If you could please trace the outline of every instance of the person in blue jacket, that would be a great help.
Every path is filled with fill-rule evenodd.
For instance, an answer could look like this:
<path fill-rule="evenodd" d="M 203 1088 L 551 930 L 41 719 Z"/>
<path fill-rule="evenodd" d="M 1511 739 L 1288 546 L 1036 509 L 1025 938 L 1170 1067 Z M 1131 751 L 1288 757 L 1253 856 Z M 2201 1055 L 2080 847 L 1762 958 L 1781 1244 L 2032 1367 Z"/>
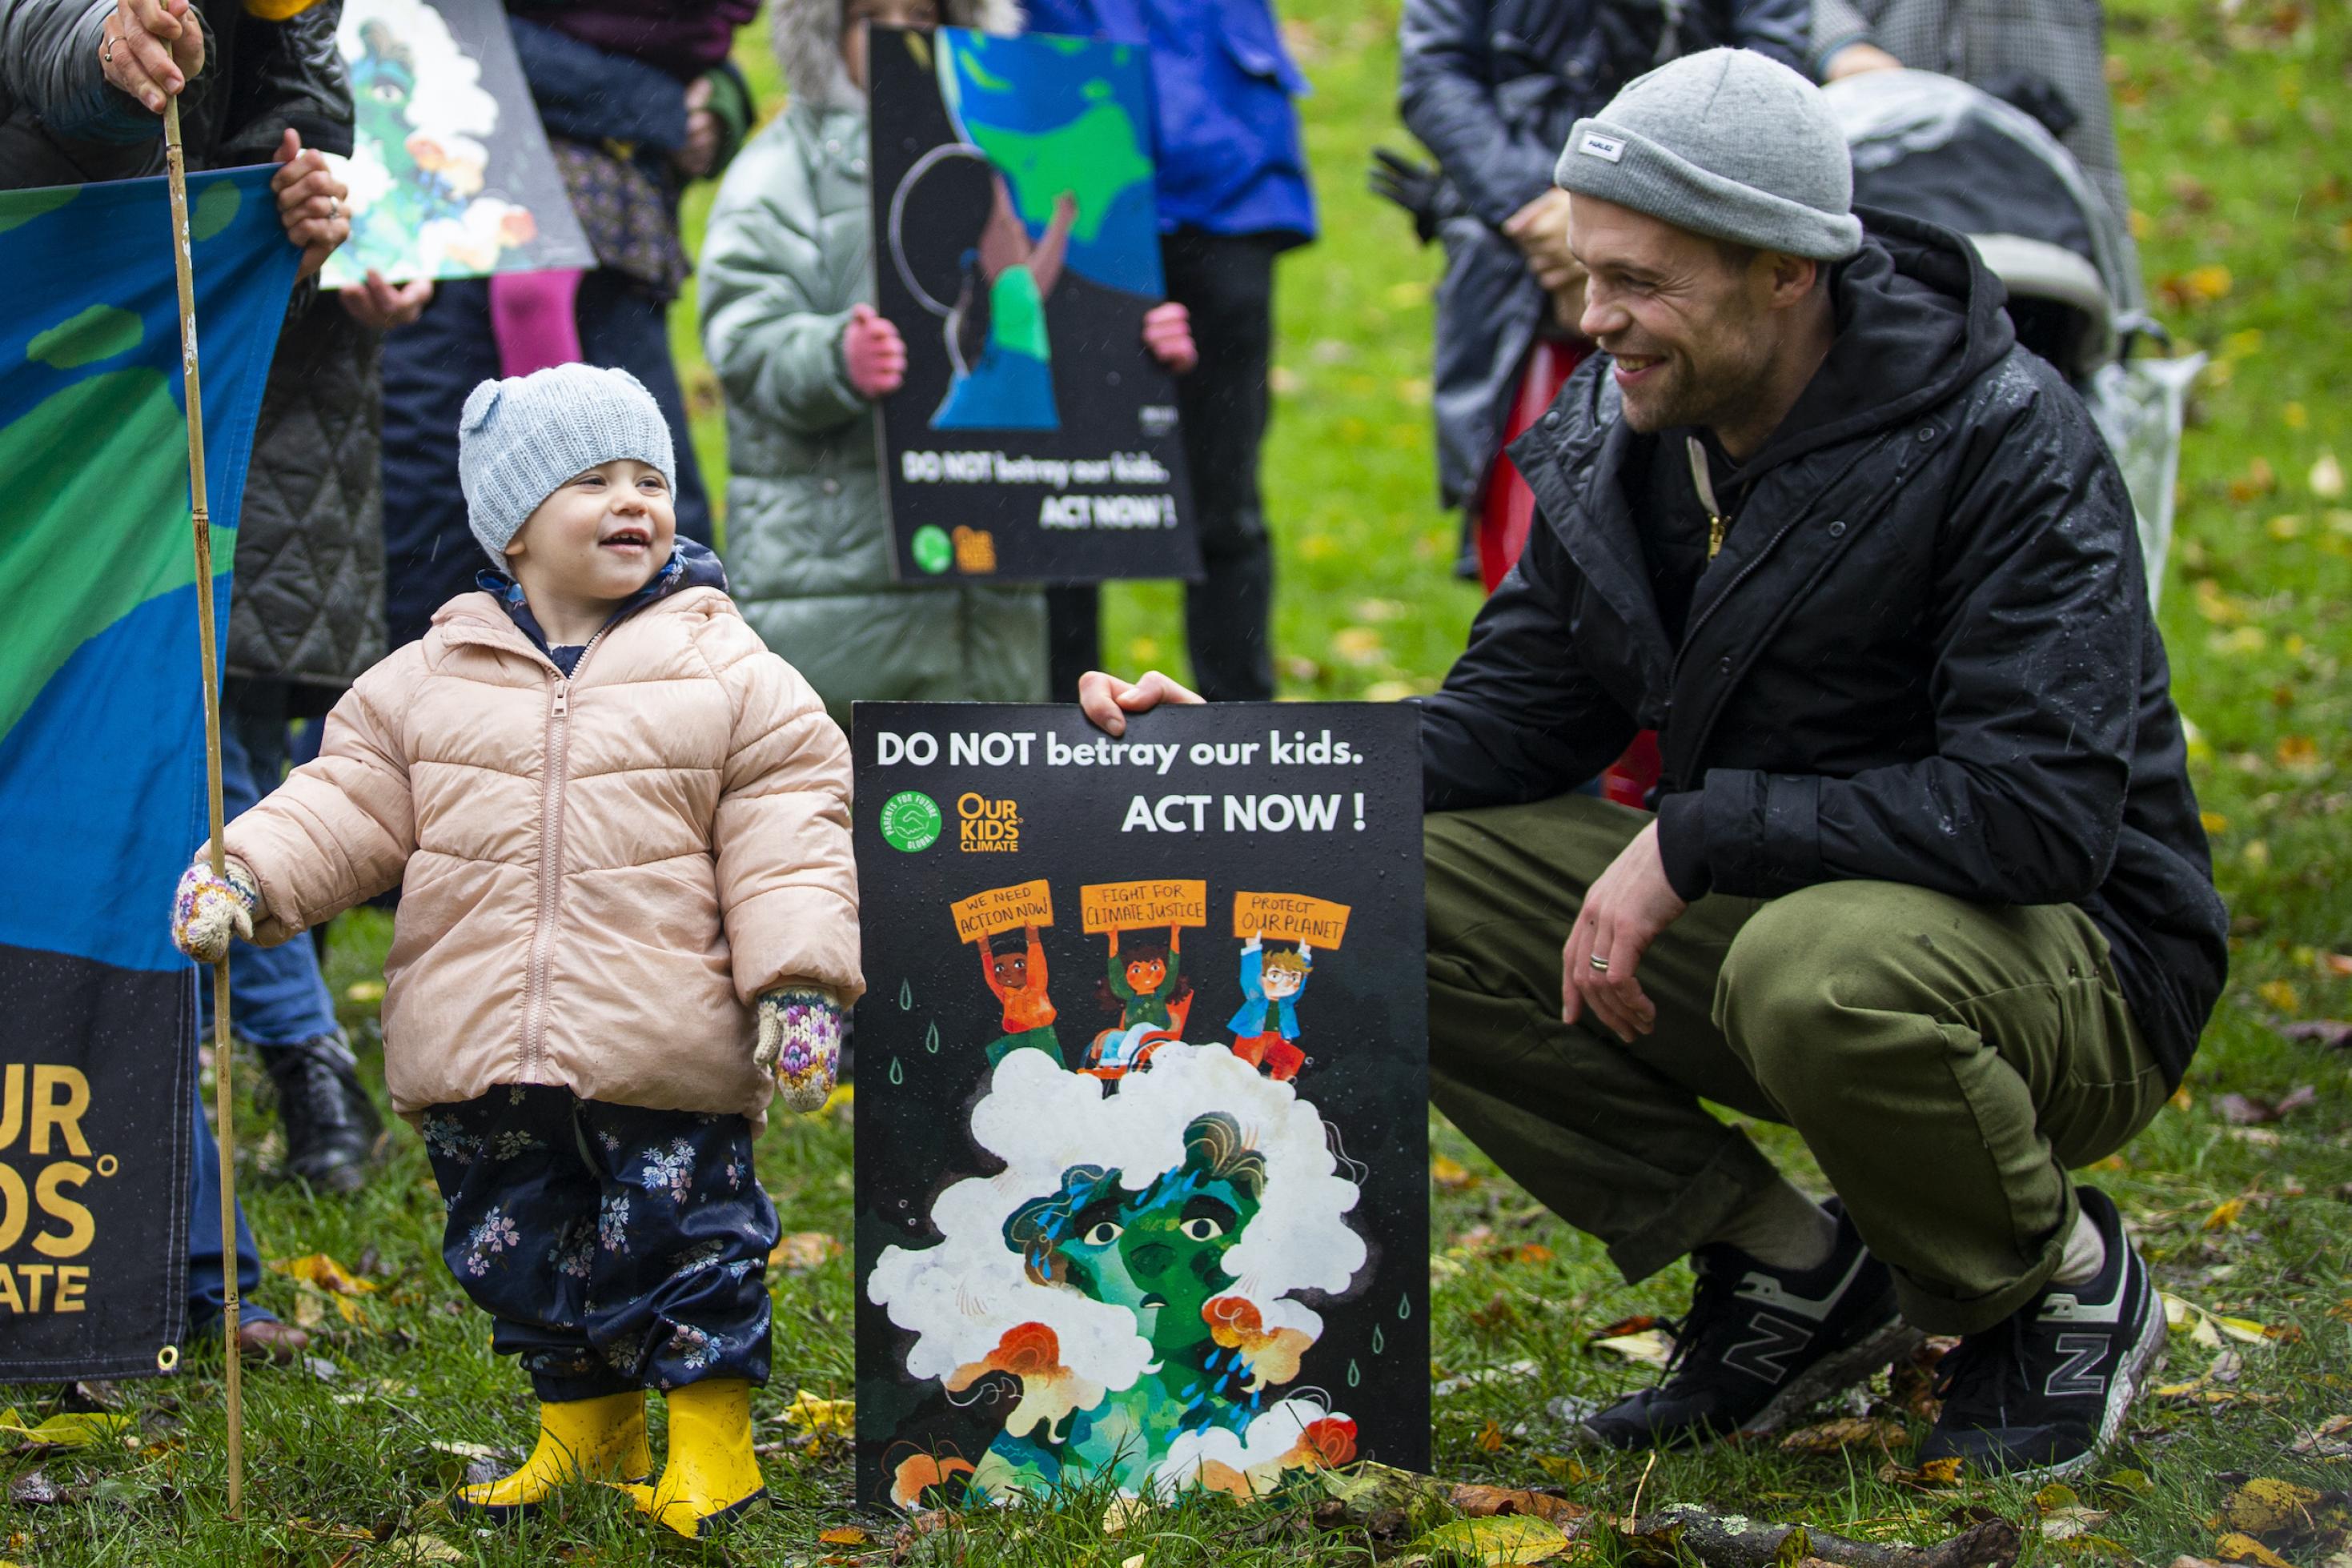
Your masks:
<path fill-rule="evenodd" d="M 1307 85 L 1284 48 L 1269 0 L 1031 0 L 1025 6 L 1027 32 L 1099 37 L 1150 47 L 1156 183 L 1168 297 L 1187 306 L 1201 363 L 1177 382 L 1177 401 L 1205 576 L 1186 590 L 1186 637 L 1199 688 L 1214 700 L 1268 700 L 1275 695 L 1271 645 L 1272 554 L 1258 489 L 1259 453 L 1267 420 L 1275 257 L 1316 236 L 1316 214 L 1293 100 Z M 1078 678 L 1098 661 L 1097 590 L 1086 586 L 1048 590 L 1052 690 L 1058 701 L 1074 698 Z"/>

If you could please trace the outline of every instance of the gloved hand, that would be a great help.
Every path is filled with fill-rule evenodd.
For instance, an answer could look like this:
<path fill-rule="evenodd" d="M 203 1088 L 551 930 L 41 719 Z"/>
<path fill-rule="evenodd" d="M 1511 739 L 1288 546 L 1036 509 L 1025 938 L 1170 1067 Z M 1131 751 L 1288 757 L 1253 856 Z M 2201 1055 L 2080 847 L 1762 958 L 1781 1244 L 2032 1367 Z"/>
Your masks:
<path fill-rule="evenodd" d="M 1370 193 L 1398 204 L 1412 216 L 1417 236 L 1425 245 L 1434 238 L 1444 222 L 1467 211 L 1466 204 L 1440 168 L 1418 162 L 1385 148 L 1374 149 L 1374 165 L 1367 173 Z"/>
<path fill-rule="evenodd" d="M 782 1096 L 788 1108 L 806 1113 L 823 1109 L 836 1082 L 843 1033 L 844 1009 L 829 993 L 811 984 L 789 983 L 758 998 L 758 1031 L 753 1063 L 774 1075 Z"/>
<path fill-rule="evenodd" d="M 257 883 L 248 870 L 234 859 L 225 861 L 226 877 L 215 877 L 207 856 L 191 864 L 179 882 L 173 901 L 172 935 L 175 947 L 199 963 L 215 964 L 226 957 L 233 936 L 250 940 L 261 903 Z"/>

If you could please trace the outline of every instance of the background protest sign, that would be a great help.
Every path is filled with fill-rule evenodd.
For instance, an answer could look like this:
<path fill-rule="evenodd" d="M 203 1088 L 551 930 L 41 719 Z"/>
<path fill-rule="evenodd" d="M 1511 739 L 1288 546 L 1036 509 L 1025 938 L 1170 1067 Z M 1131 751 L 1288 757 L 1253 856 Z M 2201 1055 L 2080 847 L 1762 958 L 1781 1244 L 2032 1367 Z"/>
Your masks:
<path fill-rule="evenodd" d="M 320 287 L 338 289 L 362 282 L 372 267 L 392 281 L 477 277 L 494 273 L 593 267 L 596 265 L 526 86 L 502 7 L 494 0 L 345 0 L 337 42 L 350 73 L 357 115 L 352 157 L 329 159 L 350 190 L 351 238 L 329 257 Z"/>
<path fill-rule="evenodd" d="M 169 1369 L 184 1328 L 195 1004 L 193 968 L 170 944 L 167 919 L 176 878 L 205 835 L 203 718 L 177 301 L 165 181 L 152 179 L 0 194 L 0 465 L 22 479 L 0 551 L 0 845 L 11 895 L 0 903 L 0 1382 L 122 1376 Z M 203 374 L 216 613 L 225 626 L 235 533 L 262 390 L 299 256 L 280 227 L 268 167 L 188 176 L 189 235 L 205 351 Z"/>
<path fill-rule="evenodd" d="M 1139 714 L 1114 741 L 1064 706 L 862 703 L 855 710 L 856 833 L 867 993 L 856 1016 L 859 1079 L 856 1208 L 858 1500 L 903 1507 L 1001 1500 L 1066 1479 L 1104 1479 L 1129 1495 L 1202 1486 L 1246 1497 L 1360 1457 L 1421 1469 L 1428 1456 L 1426 1043 L 1417 714 L 1398 705 L 1214 705 Z M 1301 952 L 1272 914 L 1345 925 L 1347 950 Z M 1059 925 L 1011 917 L 1043 889 L 1065 913 Z M 1269 912 L 1258 941 L 1227 921 L 1245 907 Z M 966 842 L 951 826 L 995 823 L 992 837 Z"/>
<path fill-rule="evenodd" d="M 1200 563 L 1170 373 L 1143 347 L 1142 317 L 1163 299 L 1144 55 L 1134 47 L 1056 37 L 999 37 L 950 27 L 929 34 L 875 28 L 870 35 L 871 161 L 877 309 L 898 327 L 908 348 L 906 382 L 877 406 L 884 484 L 894 528 L 894 570 L 908 581 L 947 577 L 1069 582 L 1138 577 L 1198 577 Z"/>

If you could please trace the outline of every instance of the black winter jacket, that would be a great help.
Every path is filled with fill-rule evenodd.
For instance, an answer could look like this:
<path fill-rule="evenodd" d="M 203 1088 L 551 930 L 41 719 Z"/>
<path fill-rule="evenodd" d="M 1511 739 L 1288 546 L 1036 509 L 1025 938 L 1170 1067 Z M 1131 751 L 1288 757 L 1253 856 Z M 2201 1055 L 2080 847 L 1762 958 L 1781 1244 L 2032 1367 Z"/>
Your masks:
<path fill-rule="evenodd" d="M 1622 423 L 1605 354 L 1580 367 L 1542 421 L 1510 448 L 1541 510 L 1522 559 L 1486 605 L 1423 727 L 1426 805 L 1440 810 L 1549 798 L 1597 775 L 1641 727 L 1660 731 L 1660 845 L 1675 883 L 1760 898 L 1840 878 L 1899 881 L 1990 904 L 2076 903 L 2107 936 L 2118 978 L 2154 1055 L 2179 1079 L 2226 975 L 2226 912 L 2216 892 L 2124 484 L 2086 410 L 2052 370 L 2013 342 L 2000 287 L 1957 235 L 1874 212 L 1864 251 L 1832 277 L 1840 339 L 1789 423 L 1743 470 L 1752 479 L 1721 555 L 1700 577 L 1678 646 L 1656 611 L 1639 530 L 1652 443 Z"/>
<path fill-rule="evenodd" d="M 1438 298 L 1434 392 L 1442 501 L 1449 507 L 1473 499 L 1499 448 L 1517 371 L 1549 307 L 1515 244 L 1499 233 L 1507 217 L 1552 186 L 1552 170 L 1576 119 L 1595 113 L 1628 81 L 1667 60 L 1719 45 L 1749 47 L 1802 71 L 1811 11 L 1805 0 L 1406 0 L 1400 28 L 1400 112 L 1407 127 L 1432 152 L 1469 212 L 1443 229 L 1448 267 Z"/>
<path fill-rule="evenodd" d="M 383 654 L 379 335 L 353 322 L 334 300 L 307 284 L 298 287 L 271 364 L 241 507 L 226 663 L 231 675 L 295 683 L 294 712 L 323 713 L 341 688 Z M 251 16 L 231 0 L 195 0 L 206 41 L 206 65 L 182 98 L 183 131 L 192 169 L 218 169 L 268 162 L 289 127 L 310 147 L 347 156 L 352 150 L 353 103 L 336 39 L 341 0 L 321 0 L 281 23 Z M 91 13 L 65 0 L 1 0 L 16 55 L 0 61 L 10 90 L 0 97 L 0 189 L 152 176 L 164 169 L 159 120 L 103 81 Z"/>

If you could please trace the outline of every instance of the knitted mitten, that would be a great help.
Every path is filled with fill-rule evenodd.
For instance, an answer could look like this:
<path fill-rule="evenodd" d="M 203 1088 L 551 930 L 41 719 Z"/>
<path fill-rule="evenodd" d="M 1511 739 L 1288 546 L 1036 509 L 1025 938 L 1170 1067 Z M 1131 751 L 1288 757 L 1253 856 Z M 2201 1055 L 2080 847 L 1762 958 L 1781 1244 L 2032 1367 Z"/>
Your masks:
<path fill-rule="evenodd" d="M 261 911 L 257 884 L 247 868 L 233 859 L 225 862 L 226 877 L 215 877 L 207 859 L 200 859 L 188 868 L 177 885 L 173 909 L 172 936 L 176 948 L 202 964 L 216 964 L 226 956 L 232 937 L 252 938 L 254 917 Z"/>
<path fill-rule="evenodd" d="M 789 983 L 759 997 L 755 1065 L 774 1073 L 782 1095 L 788 1107 L 804 1113 L 820 1110 L 828 1100 L 836 1080 L 843 1030 L 843 1009 L 828 992 L 809 984 Z"/>

